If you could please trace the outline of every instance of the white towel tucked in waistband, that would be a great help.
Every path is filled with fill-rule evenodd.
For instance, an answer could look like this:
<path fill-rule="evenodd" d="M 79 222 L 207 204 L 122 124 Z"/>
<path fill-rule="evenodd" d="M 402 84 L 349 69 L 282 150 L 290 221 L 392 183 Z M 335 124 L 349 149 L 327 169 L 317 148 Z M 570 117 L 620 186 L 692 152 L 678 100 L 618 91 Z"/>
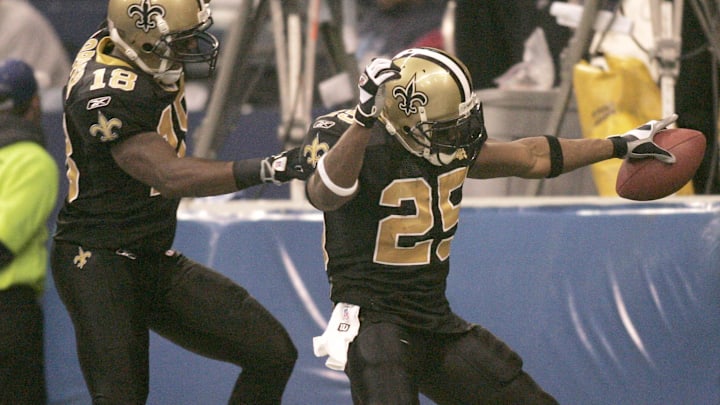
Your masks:
<path fill-rule="evenodd" d="M 321 336 L 313 337 L 313 343 L 314 353 L 316 357 L 329 356 L 325 364 L 329 368 L 335 370 L 344 370 L 347 359 L 347 353 L 349 345 L 354 339 L 358 332 L 360 324 L 359 317 L 360 306 L 344 303 L 338 303 L 335 307 L 325 332 Z"/>

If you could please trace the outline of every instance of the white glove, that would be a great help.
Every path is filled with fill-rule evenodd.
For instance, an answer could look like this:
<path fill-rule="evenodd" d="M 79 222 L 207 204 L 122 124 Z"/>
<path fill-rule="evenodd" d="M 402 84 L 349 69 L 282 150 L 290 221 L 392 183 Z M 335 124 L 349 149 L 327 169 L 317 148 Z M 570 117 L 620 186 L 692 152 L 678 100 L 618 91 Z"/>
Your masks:
<path fill-rule="evenodd" d="M 381 111 L 385 96 L 382 85 L 386 82 L 400 77 L 400 68 L 389 59 L 379 58 L 374 58 L 366 67 L 359 79 L 358 85 L 359 91 L 359 103 L 356 108 L 355 115 L 355 121 L 360 125 L 367 128 L 372 127 L 376 121 Z"/>
<path fill-rule="evenodd" d="M 278 154 L 267 157 L 261 160 L 260 173 L 260 177 L 263 183 L 273 183 L 279 185 L 294 179 L 305 180 L 309 174 L 303 170 L 301 162 L 302 157 L 300 153 L 300 148 L 298 147 L 284 151 Z"/>
<path fill-rule="evenodd" d="M 652 120 L 637 128 L 620 135 L 609 137 L 614 146 L 614 156 L 620 158 L 654 158 L 666 163 L 672 164 L 676 160 L 674 155 L 661 147 L 654 142 L 654 136 L 661 131 L 677 120 L 678 114 L 673 114 L 659 121 Z"/>

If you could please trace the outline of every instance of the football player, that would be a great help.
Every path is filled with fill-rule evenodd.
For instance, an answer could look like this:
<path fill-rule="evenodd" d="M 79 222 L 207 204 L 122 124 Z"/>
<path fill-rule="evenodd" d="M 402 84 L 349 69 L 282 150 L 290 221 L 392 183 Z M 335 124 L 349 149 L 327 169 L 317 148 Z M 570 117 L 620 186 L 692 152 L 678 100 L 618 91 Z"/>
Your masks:
<path fill-rule="evenodd" d="M 208 196 L 229 193 L 265 182 L 280 183 L 304 176 L 295 169 L 286 152 L 271 157 L 234 161 L 218 161 L 185 156 L 188 121 L 184 91 L 184 64 L 199 63 L 213 70 L 218 53 L 218 41 L 208 30 L 212 23 L 210 9 L 204 0 L 109 0 L 106 26 L 91 36 L 78 53 L 63 94 L 68 193 L 57 220 L 51 263 L 55 285 L 75 327 L 79 361 L 94 404 L 143 404 L 148 396 L 148 359 L 149 329 L 190 351 L 242 367 L 229 402 L 233 404 L 279 404 L 297 357 L 296 348 L 283 326 L 240 285 L 171 249 L 177 222 L 176 212 L 181 197 Z"/>
<path fill-rule="evenodd" d="M 462 319 L 452 311 L 445 294 L 450 258 L 450 245 L 458 225 L 464 180 L 509 176 L 528 178 L 552 177 L 595 162 L 616 157 L 650 157 L 672 162 L 672 155 L 652 142 L 654 133 L 672 123 L 677 116 L 649 123 L 623 136 L 606 139 L 561 139 L 543 135 L 506 142 L 489 140 L 485 130 L 482 109 L 474 96 L 471 78 L 463 62 L 437 49 L 418 48 L 402 51 L 391 59 L 374 59 L 359 78 L 360 99 L 356 109 L 336 111 L 315 120 L 302 146 L 305 170 L 312 173 L 305 184 L 309 201 L 324 213 L 324 250 L 334 309 L 326 332 L 314 339 L 315 355 L 328 356 L 327 367 L 345 371 L 350 380 L 352 397 L 355 404 L 417 404 L 419 391 L 439 404 L 553 404 L 557 402 L 524 371 L 521 357 L 485 328 Z"/>

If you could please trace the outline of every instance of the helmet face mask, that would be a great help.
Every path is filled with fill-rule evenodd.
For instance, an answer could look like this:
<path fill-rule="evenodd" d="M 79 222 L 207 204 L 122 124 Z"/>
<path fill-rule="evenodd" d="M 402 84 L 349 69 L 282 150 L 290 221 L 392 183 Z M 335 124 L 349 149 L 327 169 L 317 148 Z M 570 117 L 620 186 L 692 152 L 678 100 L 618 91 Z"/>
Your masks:
<path fill-rule="evenodd" d="M 210 70 L 214 70 L 218 52 L 218 40 L 211 34 L 205 31 L 212 25 L 212 18 L 208 18 L 207 22 L 187 30 L 171 33 L 163 34 L 158 42 L 148 51 L 160 58 L 164 58 L 179 63 L 208 63 Z"/>
<path fill-rule="evenodd" d="M 392 61 L 402 69 L 400 78 L 386 83 L 383 89 L 387 94 L 381 116 L 387 130 L 412 154 L 423 157 L 435 165 L 440 166 L 449 164 L 456 160 L 474 159 L 487 137 L 484 125 L 482 110 L 472 91 L 472 83 L 468 70 L 459 60 L 440 50 L 429 48 L 413 48 L 401 52 L 394 57 Z"/>
<path fill-rule="evenodd" d="M 207 31 L 213 23 L 207 3 L 202 0 L 110 0 L 108 7 L 108 26 L 112 40 L 122 53 L 142 70 L 154 76 L 157 80 L 166 84 L 175 83 L 181 75 L 185 63 L 208 63 L 208 76 L 214 71 L 218 54 L 219 44 L 217 38 Z"/>
<path fill-rule="evenodd" d="M 487 137 L 484 125 L 484 119 L 481 105 L 476 103 L 466 115 L 456 118 L 439 121 L 419 121 L 414 127 L 404 130 L 417 144 L 424 146 L 426 153 L 422 156 L 429 156 L 442 165 L 448 164 L 457 157 L 458 151 L 473 151 L 467 157 L 473 160 L 482 143 Z"/>

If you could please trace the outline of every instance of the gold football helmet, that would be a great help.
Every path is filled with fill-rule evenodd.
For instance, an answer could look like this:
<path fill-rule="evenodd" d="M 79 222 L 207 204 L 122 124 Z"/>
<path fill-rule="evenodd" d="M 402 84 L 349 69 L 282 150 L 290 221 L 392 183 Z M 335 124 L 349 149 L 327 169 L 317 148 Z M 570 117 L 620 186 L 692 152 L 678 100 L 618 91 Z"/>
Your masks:
<path fill-rule="evenodd" d="M 454 57 L 440 50 L 432 48 L 412 48 L 399 53 L 391 59 L 400 69 L 401 77 L 384 84 L 385 102 L 380 118 L 386 128 L 411 153 L 423 157 L 435 165 L 440 166 L 449 164 L 455 160 L 474 159 L 487 138 L 481 107 L 473 92 L 471 76 L 465 65 Z"/>
<path fill-rule="evenodd" d="M 213 72 L 216 63 L 219 46 L 217 38 L 206 30 L 212 25 L 210 9 L 206 0 L 109 0 L 107 21 L 110 34 L 113 41 L 128 58 L 142 70 L 154 76 L 157 80 L 166 84 L 176 83 L 183 71 L 183 63 L 208 63 L 208 73 Z"/>

